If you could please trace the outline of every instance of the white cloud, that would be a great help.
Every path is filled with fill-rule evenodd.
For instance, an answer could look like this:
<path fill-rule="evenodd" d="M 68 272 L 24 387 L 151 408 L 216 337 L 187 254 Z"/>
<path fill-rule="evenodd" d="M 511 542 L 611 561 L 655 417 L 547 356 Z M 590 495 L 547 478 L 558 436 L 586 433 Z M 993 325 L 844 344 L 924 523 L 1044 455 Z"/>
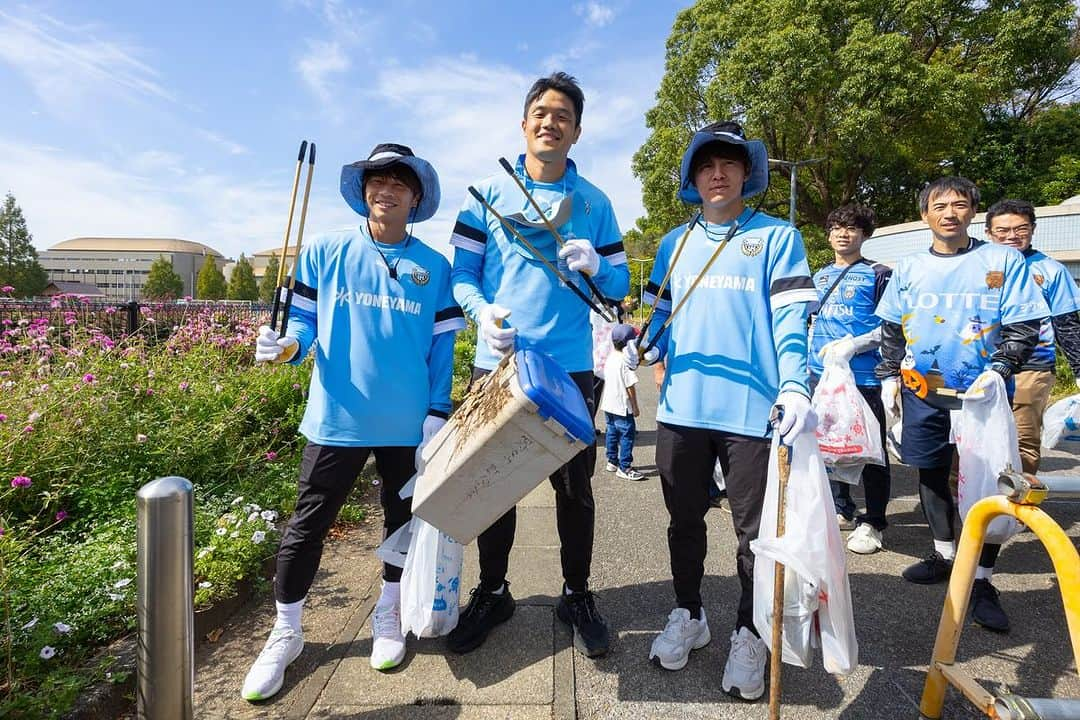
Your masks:
<path fill-rule="evenodd" d="M 93 27 L 76 27 L 65 24 L 47 15 L 27 11 L 19 17 L 0 9 L 0 61 L 6 62 L 24 77 L 42 103 L 56 114 L 76 115 L 104 96 L 130 101 L 145 98 L 175 102 L 174 94 L 161 85 L 158 73 L 140 59 L 138 50 L 121 42 L 97 39 L 94 35 L 100 29 Z"/>
<path fill-rule="evenodd" d="M 332 77 L 345 73 L 350 67 L 350 61 L 339 41 L 309 40 L 307 52 L 297 61 L 297 70 L 313 94 L 328 107 L 333 107 Z"/>
<path fill-rule="evenodd" d="M 612 22 L 615 17 L 615 12 L 613 8 L 600 2 L 591 1 L 586 3 L 580 4 L 574 6 L 574 12 L 585 20 L 586 24 L 597 28 L 602 27 Z"/>
<path fill-rule="evenodd" d="M 196 133 L 207 140 L 221 148 L 231 155 L 244 155 L 250 152 L 246 146 L 235 142 L 215 132 L 203 129 L 197 129 Z"/>

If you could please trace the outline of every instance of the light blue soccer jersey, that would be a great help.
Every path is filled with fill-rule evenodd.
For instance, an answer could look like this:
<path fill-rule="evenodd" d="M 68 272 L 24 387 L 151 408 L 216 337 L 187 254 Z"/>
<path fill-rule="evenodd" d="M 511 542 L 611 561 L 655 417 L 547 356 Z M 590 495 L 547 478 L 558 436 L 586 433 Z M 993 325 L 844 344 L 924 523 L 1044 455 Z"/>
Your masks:
<path fill-rule="evenodd" d="M 999 341 L 1001 326 L 1047 317 L 1048 310 L 1037 285 L 1029 280 L 1023 256 L 1013 248 L 973 241 L 970 249 L 957 254 L 940 254 L 929 249 L 901 258 L 878 306 L 877 315 L 884 320 L 902 325 L 906 344 L 906 353 L 901 365 L 901 375 L 905 386 L 922 399 L 937 393 L 949 396 L 967 389 L 979 374 L 989 367 L 991 357 Z"/>
<path fill-rule="evenodd" d="M 297 263 L 295 295 L 286 333 L 301 343 L 294 363 L 300 361 L 313 347 L 315 359 L 308 401 L 299 431 L 313 443 L 342 446 L 414 446 L 420 443 L 423 420 L 430 410 L 445 416 L 449 414 L 454 334 L 465 326 L 463 313 L 452 298 L 449 263 L 441 254 L 411 236 L 397 245 L 376 244 L 364 228 L 322 234 L 304 246 Z"/>
<path fill-rule="evenodd" d="M 786 222 L 746 209 L 738 218 L 741 227 L 714 262 L 656 343 L 668 365 L 656 419 L 667 424 L 719 430 L 752 437 L 768 437 L 770 409 L 782 389 L 808 394 L 806 318 L 809 305 L 817 301 L 800 233 Z M 701 221 L 693 228 L 676 260 L 668 287 L 661 294 L 660 287 L 687 226 L 676 227 L 661 240 L 644 300 L 656 305 L 656 312 L 644 336 L 650 340 L 683 299 L 731 226 Z"/>
<path fill-rule="evenodd" d="M 499 304 L 512 312 L 506 324 L 517 329 L 517 347 L 531 348 L 551 356 L 566 372 L 592 371 L 592 335 L 587 306 L 470 194 L 458 215 L 451 240 L 454 247 L 453 274 L 453 294 L 464 310 L 477 320 L 481 310 L 489 304 Z M 572 214 L 558 229 L 565 239 L 581 238 L 590 240 L 600 256 L 600 269 L 593 279 L 606 298 L 622 299 L 629 289 L 629 273 L 617 222 L 609 200 L 599 189 L 578 175 L 573 161 L 569 160 L 563 179 L 554 183 L 540 183 L 527 178 L 522 155 L 517 162 L 517 172 L 550 218 L 562 202 L 572 203 Z M 482 180 L 474 186 L 490 205 L 503 216 L 522 212 L 527 220 L 540 220 L 512 178 L 503 173 Z M 588 297 L 591 292 L 579 273 L 571 273 L 557 256 L 558 247 L 550 231 L 518 222 L 514 227 Z M 474 364 L 483 369 L 494 369 L 500 359 L 479 336 Z"/>
<path fill-rule="evenodd" d="M 814 274 L 814 283 L 820 296 L 832 288 L 831 292 L 813 318 L 809 366 L 811 374 L 820 377 L 824 371 L 819 352 L 826 344 L 849 335 L 856 337 L 873 331 L 880 326 L 880 319 L 873 313 L 891 275 L 891 269 L 886 266 L 863 258 L 849 268 L 831 264 Z M 881 358 L 876 348 L 856 355 L 849 362 L 858 386 L 876 386 L 880 384 L 873 370 Z M 842 280 L 833 288 L 842 273 Z"/>
<path fill-rule="evenodd" d="M 1064 265 L 1039 251 L 1030 248 L 1023 253 L 1028 269 L 1029 280 L 1039 287 L 1049 308 L 1050 316 L 1055 316 L 1077 312 L 1080 308 L 1080 290 Z M 1055 366 L 1056 358 L 1056 348 L 1051 318 L 1047 317 L 1041 323 L 1038 343 L 1024 369 L 1052 370 Z"/>

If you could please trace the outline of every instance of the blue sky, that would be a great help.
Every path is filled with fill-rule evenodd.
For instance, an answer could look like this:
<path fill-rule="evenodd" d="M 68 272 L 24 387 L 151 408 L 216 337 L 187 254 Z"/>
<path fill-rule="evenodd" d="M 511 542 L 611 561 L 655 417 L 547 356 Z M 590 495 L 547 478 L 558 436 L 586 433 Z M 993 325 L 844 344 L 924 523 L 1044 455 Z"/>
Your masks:
<path fill-rule="evenodd" d="M 630 158 L 648 134 L 643 120 L 663 73 L 665 43 L 675 16 L 690 0 L 613 0 L 557 2 L 445 2 L 416 0 L 376 3 L 339 0 L 273 0 L 239 3 L 56 2 L 10 3 L 0 0 L 0 190 L 11 190 L 22 207 L 39 250 L 71 237 L 107 235 L 179 237 L 205 243 L 232 257 L 280 245 L 299 140 L 314 139 L 319 147 L 307 233 L 356 223 L 337 190 L 341 165 L 365 157 L 377 141 L 403 142 L 434 163 L 441 176 L 443 203 L 436 218 L 416 228 L 416 234 L 443 251 L 466 184 L 498 170 L 497 157 L 521 153 L 520 119 L 524 94 L 534 78 L 558 68 L 578 76 L 586 93 L 582 137 L 572 153 L 581 171 L 610 195 L 623 230 L 642 214 L 639 184 L 630 171 Z"/>

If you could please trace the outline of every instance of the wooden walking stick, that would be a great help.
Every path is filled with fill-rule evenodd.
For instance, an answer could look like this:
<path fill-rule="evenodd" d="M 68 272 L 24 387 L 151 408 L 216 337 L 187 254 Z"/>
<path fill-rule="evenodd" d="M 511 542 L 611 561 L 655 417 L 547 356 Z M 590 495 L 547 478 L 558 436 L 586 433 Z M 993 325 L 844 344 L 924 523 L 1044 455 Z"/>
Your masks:
<path fill-rule="evenodd" d="M 785 566 L 777 560 L 774 566 L 774 582 L 772 604 L 772 627 L 770 661 L 769 720 L 780 720 L 781 688 L 781 674 L 783 643 L 783 629 L 785 586 Z M 790 471 L 790 448 L 781 441 L 777 449 L 777 462 L 779 478 L 779 490 L 776 530 L 776 537 L 780 539 L 785 534 L 786 511 L 786 495 Z"/>

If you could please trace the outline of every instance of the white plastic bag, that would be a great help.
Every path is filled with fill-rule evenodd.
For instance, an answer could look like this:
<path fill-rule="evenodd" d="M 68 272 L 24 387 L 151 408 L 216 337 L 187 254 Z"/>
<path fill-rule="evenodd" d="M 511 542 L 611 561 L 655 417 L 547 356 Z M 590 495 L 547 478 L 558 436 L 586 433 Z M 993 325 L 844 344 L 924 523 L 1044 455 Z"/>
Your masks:
<path fill-rule="evenodd" d="M 403 635 L 411 631 L 418 637 L 434 637 L 447 634 L 456 627 L 459 615 L 460 576 L 463 558 L 463 546 L 419 517 L 412 519 L 412 537 L 401 579 L 401 614 Z"/>
<path fill-rule="evenodd" d="M 880 424 L 857 387 L 854 376 L 847 362 L 829 354 L 824 361 L 824 370 L 813 394 L 812 405 L 818 419 L 816 433 L 823 461 L 829 466 L 862 466 L 866 464 L 884 465 L 884 456 L 880 433 Z"/>
<path fill-rule="evenodd" d="M 718 490 L 722 492 L 726 490 L 726 482 L 722 466 L 719 459 L 717 459 L 714 465 L 713 476 L 713 480 Z"/>
<path fill-rule="evenodd" d="M 410 520 L 385 539 L 375 551 L 377 558 L 384 563 L 402 568 L 405 566 L 412 539 L 413 524 Z"/>
<path fill-rule="evenodd" d="M 1049 449 L 1060 449 L 1076 453 L 1080 450 L 1080 393 L 1059 400 L 1046 409 L 1044 414 L 1041 441 L 1042 446 Z"/>
<path fill-rule="evenodd" d="M 1014 469 L 1021 469 L 1016 426 L 1003 379 L 995 373 L 985 388 L 985 395 L 979 399 L 964 399 L 958 421 L 952 424 L 959 458 L 958 491 L 960 518 L 965 518 L 972 505 L 982 498 L 1000 493 L 996 482 L 1000 472 L 1010 466 Z M 1020 524 L 1010 516 L 999 516 L 989 523 L 985 540 L 990 543 L 1002 543 L 1020 530 Z"/>
<path fill-rule="evenodd" d="M 850 674 L 858 664 L 858 646 L 854 624 L 845 550 L 836 519 L 825 470 L 814 434 L 804 431 L 795 440 L 790 454 L 791 466 L 787 493 L 785 535 L 776 538 L 776 520 L 779 497 L 779 476 L 776 455 L 779 439 L 774 435 L 769 463 L 768 479 L 758 538 L 750 543 L 756 556 L 754 570 L 754 623 L 760 635 L 767 639 L 772 633 L 772 601 L 775 561 L 785 564 L 783 662 L 808 668 L 812 660 L 812 647 L 821 646 L 824 669 L 829 673 Z"/>

